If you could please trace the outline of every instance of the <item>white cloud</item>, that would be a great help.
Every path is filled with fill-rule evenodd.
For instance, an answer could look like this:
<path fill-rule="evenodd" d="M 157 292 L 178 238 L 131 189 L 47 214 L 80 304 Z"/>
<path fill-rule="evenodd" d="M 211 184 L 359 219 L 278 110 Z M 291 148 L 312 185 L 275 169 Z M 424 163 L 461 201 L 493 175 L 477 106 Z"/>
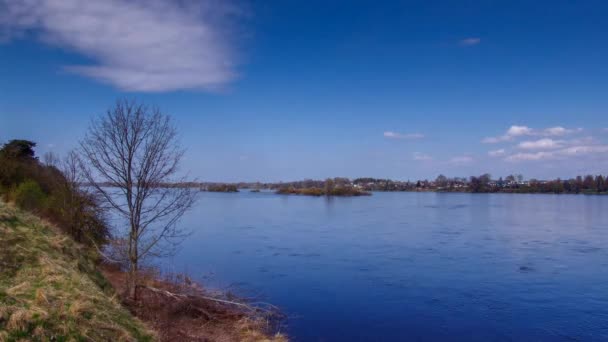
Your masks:
<path fill-rule="evenodd" d="M 450 163 L 457 164 L 465 164 L 473 162 L 474 159 L 470 156 L 466 156 L 457 156 L 450 159 Z"/>
<path fill-rule="evenodd" d="M 559 126 L 555 126 L 557 127 L 551 127 L 544 130 L 543 131 L 541 135 L 550 136 L 561 136 L 574 133 L 581 132 L 582 132 L 582 128 L 571 129 L 567 129 L 563 127 Z"/>
<path fill-rule="evenodd" d="M 471 37 L 463 39 L 460 42 L 461 45 L 466 46 L 471 46 L 478 45 L 481 41 L 481 39 L 477 37 Z"/>
<path fill-rule="evenodd" d="M 515 138 L 527 136 L 541 136 L 545 137 L 560 136 L 582 132 L 583 128 L 569 129 L 559 126 L 551 127 L 544 129 L 539 130 L 533 129 L 527 126 L 523 126 L 513 125 L 503 135 L 494 137 L 487 137 L 482 140 L 483 143 L 496 143 L 510 141 L 514 140 Z"/>
<path fill-rule="evenodd" d="M 565 141 L 559 140 L 555 140 L 548 138 L 544 138 L 539 140 L 531 141 L 523 141 L 518 144 L 518 148 L 523 149 L 531 150 L 548 149 L 554 149 L 562 147 Z"/>
<path fill-rule="evenodd" d="M 66 66 L 66 70 L 96 79 L 128 91 L 158 92 L 185 89 L 216 89 L 235 78 L 233 51 L 229 46 L 226 27 L 239 11 L 223 2 L 208 0 L 201 1 L 141 0 L 106 0 L 100 1 L 78 0 L 0 0 L 0 6 L 4 13 L 0 13 L 0 34 L 8 38 L 17 38 L 26 33 L 33 33 L 47 44 L 67 49 L 81 54 L 91 59 L 91 64 Z"/>
<path fill-rule="evenodd" d="M 498 149 L 496 150 L 492 150 L 488 152 L 488 155 L 491 157 L 499 157 L 505 155 L 506 153 L 505 149 Z"/>
<path fill-rule="evenodd" d="M 526 135 L 530 135 L 534 132 L 533 131 L 532 129 L 526 126 L 522 126 L 512 125 L 507 131 L 506 135 L 509 136 L 514 137 Z"/>
<path fill-rule="evenodd" d="M 423 134 L 417 133 L 411 133 L 405 134 L 389 131 L 387 131 L 383 133 L 384 137 L 391 139 L 421 139 L 425 137 Z"/>
<path fill-rule="evenodd" d="M 413 155 L 413 160 L 420 161 L 429 161 L 434 159 L 429 155 L 419 152 L 414 152 Z"/>
<path fill-rule="evenodd" d="M 504 135 L 496 137 L 487 137 L 482 140 L 483 143 L 496 143 L 500 142 L 509 141 L 516 137 L 528 135 L 531 135 L 533 131 L 530 127 L 524 126 L 512 125 L 507 131 Z"/>
<path fill-rule="evenodd" d="M 536 161 L 540 160 L 563 159 L 574 157 L 578 157 L 594 155 L 602 155 L 608 152 L 608 145 L 583 145 L 581 146 L 573 146 L 552 151 L 543 151 L 532 153 L 516 153 L 505 158 L 506 161 L 514 162 L 523 161 Z"/>

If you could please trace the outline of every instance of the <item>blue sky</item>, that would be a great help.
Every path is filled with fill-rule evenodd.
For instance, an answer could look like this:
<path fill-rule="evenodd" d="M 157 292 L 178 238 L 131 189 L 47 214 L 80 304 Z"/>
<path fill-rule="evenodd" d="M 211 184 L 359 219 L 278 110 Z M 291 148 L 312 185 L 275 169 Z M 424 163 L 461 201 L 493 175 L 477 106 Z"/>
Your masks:
<path fill-rule="evenodd" d="M 92 116 L 100 114 L 118 98 L 128 97 L 156 105 L 174 118 L 187 152 L 182 169 L 199 180 L 224 181 L 249 180 L 275 181 L 336 176 L 368 176 L 401 179 L 434 178 L 440 173 L 450 176 L 465 176 L 487 172 L 497 177 L 516 172 L 532 178 L 569 177 L 581 173 L 608 173 L 608 20 L 608 3 L 601 1 L 404 1 L 400 2 L 356 1 L 333 2 L 317 1 L 215 1 L 113 0 L 98 2 L 79 0 L 0 0 L 0 141 L 23 137 L 38 142 L 40 154 L 51 150 L 61 154 L 77 146 Z"/>

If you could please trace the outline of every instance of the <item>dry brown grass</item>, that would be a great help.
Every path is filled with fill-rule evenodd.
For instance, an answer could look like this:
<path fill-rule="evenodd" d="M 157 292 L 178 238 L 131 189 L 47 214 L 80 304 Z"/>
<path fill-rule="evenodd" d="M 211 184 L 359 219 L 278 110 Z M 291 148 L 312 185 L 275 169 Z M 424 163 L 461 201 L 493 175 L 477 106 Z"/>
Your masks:
<path fill-rule="evenodd" d="M 131 311 L 155 330 L 160 341 L 199 341 L 230 342 L 234 341 L 249 342 L 284 342 L 288 341 L 287 336 L 272 333 L 274 325 L 268 320 L 280 318 L 280 312 L 270 312 L 266 314 L 251 311 L 246 308 L 247 303 L 233 299 L 238 305 L 227 303 L 233 301 L 214 293 L 206 291 L 186 277 L 171 277 L 162 279 L 154 272 L 141 275 L 140 285 L 142 284 L 137 302 L 126 301 Z M 105 276 L 115 287 L 118 293 L 122 293 L 125 282 L 125 273 L 116 267 L 108 265 L 103 269 Z"/>

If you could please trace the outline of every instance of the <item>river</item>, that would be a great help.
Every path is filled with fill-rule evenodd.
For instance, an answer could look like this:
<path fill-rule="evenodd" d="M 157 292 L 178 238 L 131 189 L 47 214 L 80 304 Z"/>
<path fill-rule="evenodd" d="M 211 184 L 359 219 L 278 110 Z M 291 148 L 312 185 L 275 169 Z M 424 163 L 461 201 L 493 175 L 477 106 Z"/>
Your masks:
<path fill-rule="evenodd" d="M 428 193 L 374 193 L 372 197 L 332 198 L 276 195 L 269 192 L 253 193 L 243 190 L 239 193 L 202 193 L 196 205 L 180 223 L 192 232 L 175 256 L 162 262 L 166 271 L 186 272 L 212 286 L 223 288 L 230 286 L 239 293 L 260 298 L 279 306 L 289 315 L 287 333 L 296 341 L 403 341 L 407 340 L 478 341 L 526 340 L 541 341 L 577 340 L 608 340 L 608 196 Z"/>

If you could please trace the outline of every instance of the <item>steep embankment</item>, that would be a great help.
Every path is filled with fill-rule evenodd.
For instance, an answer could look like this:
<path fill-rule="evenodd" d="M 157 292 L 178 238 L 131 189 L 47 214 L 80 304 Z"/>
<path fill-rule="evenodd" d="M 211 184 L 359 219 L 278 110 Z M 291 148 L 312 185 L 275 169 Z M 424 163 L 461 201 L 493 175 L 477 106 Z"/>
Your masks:
<path fill-rule="evenodd" d="M 24 338 L 33 340 L 78 341 L 83 340 L 106 341 L 149 341 L 153 339 L 153 335 L 121 305 L 108 282 L 96 269 L 92 258 L 80 247 L 69 238 L 58 232 L 50 225 L 30 214 L 25 213 L 0 201 L 0 341 L 15 341 Z"/>

